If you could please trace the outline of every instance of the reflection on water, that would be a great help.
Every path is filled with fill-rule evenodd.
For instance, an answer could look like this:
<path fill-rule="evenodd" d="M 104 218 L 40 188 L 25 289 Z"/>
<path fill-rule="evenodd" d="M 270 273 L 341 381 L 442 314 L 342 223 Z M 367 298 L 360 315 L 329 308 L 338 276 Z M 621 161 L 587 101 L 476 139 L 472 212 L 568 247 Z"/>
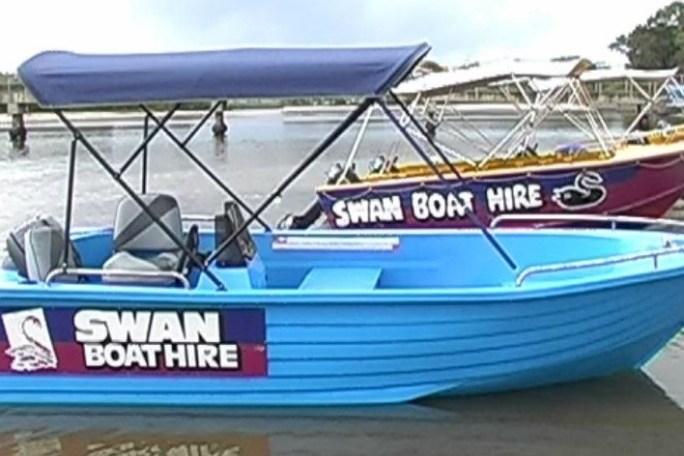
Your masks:
<path fill-rule="evenodd" d="M 452 399 L 436 399 L 406 405 L 350 408 L 162 409 L 77 409 L 11 408 L 0 410 L 0 454 L 8 456 L 141 456 L 145 455 L 182 456 L 244 456 L 325 454 L 342 455 L 357 454 L 380 455 L 418 454 L 432 455 L 475 454 L 538 455 L 679 455 L 684 447 L 684 412 L 644 374 L 635 374 L 521 392 Z"/>

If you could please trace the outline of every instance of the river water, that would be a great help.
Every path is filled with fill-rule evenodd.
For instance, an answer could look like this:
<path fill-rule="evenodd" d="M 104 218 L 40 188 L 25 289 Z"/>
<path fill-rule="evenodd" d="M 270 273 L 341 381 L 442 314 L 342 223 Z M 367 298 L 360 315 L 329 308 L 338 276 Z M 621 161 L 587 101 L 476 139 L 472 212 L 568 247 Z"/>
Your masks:
<path fill-rule="evenodd" d="M 14 407 L 0 408 L 0 455 L 7 456 L 119 456 L 183 456 L 363 454 L 368 455 L 456 455 L 684 455 L 684 335 L 680 335 L 641 372 L 586 382 L 511 393 L 425 401 L 404 405 L 383 407 L 248 409 L 125 409 L 115 406 L 101 409 Z M 226 156 L 214 157 L 208 128 L 201 130 L 191 145 L 196 154 L 251 205 L 258 204 L 287 172 L 298 163 L 335 124 L 324 122 L 287 122 L 278 111 L 231 115 L 229 144 Z M 29 132 L 30 154 L 21 158 L 10 153 L 7 140 L 0 137 L 0 187 L 3 199 L 0 208 L 0 235 L 3 239 L 12 227 L 37 214 L 49 214 L 61 219 L 64 213 L 69 135 L 61 131 Z M 150 190 L 173 192 L 180 201 L 183 212 L 211 214 L 220 210 L 224 195 L 165 138 L 157 138 L 150 146 Z M 112 224 L 116 201 L 124 194 L 81 147 L 76 172 L 74 218 L 76 225 Z M 265 216 L 273 223 L 285 212 L 302 210 L 312 199 L 312 188 L 323 181 L 325 172 L 333 162 L 344 160 L 354 140 L 355 128 L 337 142 L 321 160 L 312 166 Z M 87 134 L 107 159 L 120 165 L 136 145 L 142 132 L 128 129 L 94 129 Z M 373 122 L 356 163 L 364 170 L 373 156 L 393 152 L 409 157 L 409 150 L 389 125 Z M 581 133 L 558 122 L 542 132 L 538 138 L 541 147 L 582 139 Z M 478 124 L 482 131 L 495 139 L 504 136 L 510 121 L 489 121 Z M 136 163 L 123 176 L 135 189 L 140 187 L 140 166 Z M 616 132 L 623 126 L 621 119 L 609 119 L 610 128 Z M 181 135 L 189 130 L 185 125 L 173 129 Z"/>

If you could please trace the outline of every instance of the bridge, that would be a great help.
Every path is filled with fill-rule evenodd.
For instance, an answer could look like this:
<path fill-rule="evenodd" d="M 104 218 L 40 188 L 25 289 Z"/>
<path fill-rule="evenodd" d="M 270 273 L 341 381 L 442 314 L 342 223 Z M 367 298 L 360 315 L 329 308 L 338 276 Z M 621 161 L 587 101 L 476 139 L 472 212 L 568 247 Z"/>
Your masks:
<path fill-rule="evenodd" d="M 7 113 L 22 112 L 36 110 L 38 106 L 36 101 L 16 75 L 10 74 L 0 74 L 0 113 Z"/>

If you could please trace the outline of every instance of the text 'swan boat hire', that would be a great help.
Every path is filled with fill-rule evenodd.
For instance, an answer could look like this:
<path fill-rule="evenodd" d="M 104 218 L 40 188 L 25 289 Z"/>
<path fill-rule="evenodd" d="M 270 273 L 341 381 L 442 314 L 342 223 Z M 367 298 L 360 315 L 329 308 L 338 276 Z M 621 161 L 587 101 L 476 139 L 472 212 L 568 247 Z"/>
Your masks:
<path fill-rule="evenodd" d="M 677 69 L 652 71 L 628 69 L 618 70 L 601 69 L 591 70 L 590 62 L 580 59 L 576 61 L 541 64 L 496 65 L 424 75 L 405 82 L 398 87 L 395 93 L 410 100 L 412 111 L 425 119 L 424 123 L 408 126 L 415 139 L 430 148 L 439 147 L 449 157 L 456 174 L 445 164 L 438 164 L 448 179 L 438 179 L 429 165 L 418 163 L 398 163 L 391 157 L 377 161 L 365 176 L 350 169 L 357 151 L 356 143 L 339 177 L 316 189 L 320 211 L 325 214 L 328 225 L 335 228 L 428 227 L 456 227 L 473 226 L 467 211 L 475 212 L 484 223 L 512 214 L 569 214 L 584 213 L 650 217 L 662 217 L 684 193 L 684 128 L 647 126 L 645 116 L 664 91 L 673 84 Z M 493 138 L 478 129 L 468 113 L 451 101 L 456 94 L 479 86 L 499 87 L 517 109 L 519 119 L 503 138 Z M 644 107 L 621 137 L 614 137 L 586 90 L 587 82 L 627 80 L 644 99 Z M 566 121 L 590 142 L 562 144 L 550 151 L 537 150 L 536 133 L 543 121 L 549 117 Z M 639 82 L 659 87 L 652 94 L 643 89 Z M 518 217 L 517 224 L 531 224 L 532 218 Z M 307 217 L 299 217 L 289 224 L 295 228 Z M 430 141 L 419 132 L 427 129 L 432 130 Z M 507 85 L 513 85 L 514 95 Z"/>
<path fill-rule="evenodd" d="M 427 44 L 391 48 L 257 49 L 146 55 L 80 55 L 62 52 L 40 53 L 19 67 L 20 76 L 42 106 L 52 108 L 72 134 L 64 227 L 48 216 L 28 223 L 8 236 L 9 263 L 0 273 L 0 403 L 220 405 L 396 403 L 433 395 L 478 393 L 570 381 L 637 368 L 656 354 L 680 329 L 684 320 L 684 236 L 657 231 L 496 228 L 449 230 L 271 230 L 260 214 L 373 103 L 395 121 L 386 99 L 396 100 L 392 90 L 430 50 Z M 228 98 L 356 95 L 362 101 L 254 211 L 192 153 L 187 145 L 213 111 Z M 222 211 L 212 217 L 213 229 L 184 225 L 182 211 L 173 195 L 147 191 L 146 144 L 162 131 L 230 197 Z M 69 120 L 62 107 L 139 104 L 154 127 L 121 167 L 114 167 Z M 72 214 L 76 158 L 84 152 L 96 161 L 127 194 L 112 211 L 114 222 L 112 228 L 72 228 Z M 165 126 L 181 102 L 214 100 L 212 110 L 182 139 Z M 139 192 L 122 176 L 136 158 L 144 161 Z M 163 118 L 157 118 L 145 103 L 178 102 Z"/>

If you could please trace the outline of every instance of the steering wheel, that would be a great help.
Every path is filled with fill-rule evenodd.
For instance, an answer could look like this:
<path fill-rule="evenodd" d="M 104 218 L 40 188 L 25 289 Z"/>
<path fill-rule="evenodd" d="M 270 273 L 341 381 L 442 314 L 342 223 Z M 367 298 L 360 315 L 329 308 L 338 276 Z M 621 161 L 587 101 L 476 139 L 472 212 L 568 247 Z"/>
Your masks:
<path fill-rule="evenodd" d="M 199 233 L 198 225 L 194 223 L 189 230 L 184 245 L 187 250 L 191 252 L 196 258 L 199 253 Z M 176 267 L 176 272 L 184 275 L 190 272 L 193 266 L 199 266 L 188 254 L 185 249 L 183 249 Z"/>

